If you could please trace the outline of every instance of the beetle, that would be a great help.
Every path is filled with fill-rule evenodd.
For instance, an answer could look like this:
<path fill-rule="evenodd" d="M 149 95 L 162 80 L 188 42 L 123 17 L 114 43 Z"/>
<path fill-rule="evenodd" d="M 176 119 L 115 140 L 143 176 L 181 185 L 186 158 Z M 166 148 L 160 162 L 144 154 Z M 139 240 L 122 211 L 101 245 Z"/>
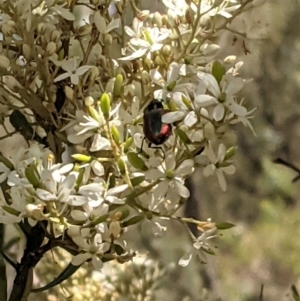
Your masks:
<path fill-rule="evenodd" d="M 142 142 L 141 149 L 142 152 L 144 140 L 148 140 L 148 148 L 162 149 L 157 145 L 160 145 L 167 141 L 170 136 L 172 132 L 172 124 L 162 123 L 162 116 L 169 111 L 163 107 L 164 100 L 160 99 L 153 99 L 148 106 L 144 109 L 143 124 L 143 131 L 145 136 Z M 156 146 L 152 146 L 153 143 Z"/>

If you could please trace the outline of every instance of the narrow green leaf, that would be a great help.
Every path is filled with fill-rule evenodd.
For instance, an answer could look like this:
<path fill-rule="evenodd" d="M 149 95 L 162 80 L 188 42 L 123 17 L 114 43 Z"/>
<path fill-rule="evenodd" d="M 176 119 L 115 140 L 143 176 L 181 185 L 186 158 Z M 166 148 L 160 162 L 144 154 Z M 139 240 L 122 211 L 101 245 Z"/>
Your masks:
<path fill-rule="evenodd" d="M 294 300 L 295 301 L 300 301 L 300 297 L 296 287 L 297 286 L 293 285 L 291 287 L 292 292 L 292 296 Z"/>
<path fill-rule="evenodd" d="M 131 181 L 133 187 L 134 187 L 140 184 L 145 180 L 145 176 L 137 176 L 139 177 L 132 178 Z"/>
<path fill-rule="evenodd" d="M 206 248 L 202 247 L 201 250 L 210 255 L 215 255 L 215 253 L 212 249 L 208 248 Z"/>
<path fill-rule="evenodd" d="M 226 222 L 224 222 L 222 223 L 216 224 L 216 228 L 220 230 L 223 230 L 231 228 L 235 226 L 234 224 Z"/>
<path fill-rule="evenodd" d="M 143 220 L 144 219 L 144 215 L 138 215 L 136 216 L 135 216 L 126 221 L 125 221 L 122 223 L 122 227 L 125 227 L 136 224 Z"/>
<path fill-rule="evenodd" d="M 40 288 L 33 289 L 30 291 L 37 293 L 35 292 L 39 292 L 47 290 L 62 283 L 64 281 L 73 275 L 81 266 L 82 265 L 75 266 L 70 263 L 69 264 L 57 278 L 45 286 L 44 286 Z"/>

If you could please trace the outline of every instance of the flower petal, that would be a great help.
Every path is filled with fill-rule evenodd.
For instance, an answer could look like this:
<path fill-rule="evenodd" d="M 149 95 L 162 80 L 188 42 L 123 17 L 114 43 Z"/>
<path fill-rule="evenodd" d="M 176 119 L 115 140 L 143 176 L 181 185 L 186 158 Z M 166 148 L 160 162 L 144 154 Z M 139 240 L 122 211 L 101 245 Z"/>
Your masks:
<path fill-rule="evenodd" d="M 224 105 L 220 103 L 220 104 L 217 105 L 214 109 L 213 114 L 213 118 L 217 121 L 221 121 L 223 119 L 225 111 Z"/>
<path fill-rule="evenodd" d="M 190 253 L 186 253 L 188 254 L 184 254 L 180 259 L 178 263 L 180 266 L 185 267 L 189 265 L 191 258 L 192 260 L 192 254 Z"/>
<path fill-rule="evenodd" d="M 216 174 L 217 174 L 218 181 L 222 190 L 222 191 L 226 191 L 227 187 L 227 185 L 225 177 L 222 171 L 218 170 L 217 170 Z"/>
<path fill-rule="evenodd" d="M 73 257 L 71 263 L 76 266 L 78 266 L 82 264 L 88 260 L 90 257 L 91 259 L 91 254 L 89 253 L 82 253 L 84 254 L 79 254 Z"/>

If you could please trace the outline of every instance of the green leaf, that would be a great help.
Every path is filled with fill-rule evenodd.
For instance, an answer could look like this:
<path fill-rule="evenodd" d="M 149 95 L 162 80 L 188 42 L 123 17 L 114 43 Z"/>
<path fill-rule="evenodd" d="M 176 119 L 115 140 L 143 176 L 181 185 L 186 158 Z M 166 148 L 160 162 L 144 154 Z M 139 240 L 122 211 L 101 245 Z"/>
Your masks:
<path fill-rule="evenodd" d="M 218 83 L 220 83 L 222 79 L 223 75 L 225 75 L 226 71 L 225 67 L 224 67 L 220 61 L 216 60 L 217 61 L 214 61 L 212 68 L 212 75 L 214 76 Z"/>
<path fill-rule="evenodd" d="M 143 220 L 144 219 L 144 215 L 138 215 L 136 216 L 135 216 L 128 220 L 123 222 L 122 225 L 122 227 L 125 227 L 136 224 Z"/>
<path fill-rule="evenodd" d="M 57 278 L 45 286 L 44 286 L 40 288 L 33 289 L 30 291 L 37 293 L 35 292 L 39 292 L 47 290 L 62 283 L 64 281 L 72 276 L 81 266 L 82 265 L 75 266 L 70 263 L 69 264 Z"/>
<path fill-rule="evenodd" d="M 221 222 L 223 223 L 216 224 L 216 228 L 220 230 L 230 229 L 231 228 L 235 226 L 234 224 L 226 222 Z"/>
<path fill-rule="evenodd" d="M 145 176 L 137 176 L 139 177 L 132 178 L 131 181 L 133 187 L 134 187 L 140 184 L 145 180 Z"/>
<path fill-rule="evenodd" d="M 176 130 L 176 131 L 181 141 L 185 143 L 186 144 L 192 143 L 191 142 L 191 141 L 187 135 L 183 130 L 179 129 Z"/>
<path fill-rule="evenodd" d="M 146 171 L 148 169 L 143 159 L 140 158 L 137 154 L 138 153 L 132 152 L 128 152 L 127 155 L 128 160 L 131 165 L 135 168 L 139 170 Z"/>

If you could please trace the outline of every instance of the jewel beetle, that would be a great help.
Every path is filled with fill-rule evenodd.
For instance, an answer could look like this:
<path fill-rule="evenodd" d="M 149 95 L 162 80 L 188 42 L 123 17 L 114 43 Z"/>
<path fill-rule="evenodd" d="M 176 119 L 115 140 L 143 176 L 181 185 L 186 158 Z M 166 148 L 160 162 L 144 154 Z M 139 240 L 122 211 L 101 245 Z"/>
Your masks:
<path fill-rule="evenodd" d="M 160 99 L 153 99 L 144 111 L 143 122 L 143 130 L 145 137 L 142 142 L 141 150 L 142 152 L 143 146 L 145 138 L 148 142 L 148 147 L 152 148 L 161 149 L 161 147 L 157 147 L 167 141 L 172 132 L 172 124 L 167 124 L 162 122 L 162 116 L 169 111 L 163 107 L 164 100 Z M 152 146 L 153 143 L 156 146 Z"/>

